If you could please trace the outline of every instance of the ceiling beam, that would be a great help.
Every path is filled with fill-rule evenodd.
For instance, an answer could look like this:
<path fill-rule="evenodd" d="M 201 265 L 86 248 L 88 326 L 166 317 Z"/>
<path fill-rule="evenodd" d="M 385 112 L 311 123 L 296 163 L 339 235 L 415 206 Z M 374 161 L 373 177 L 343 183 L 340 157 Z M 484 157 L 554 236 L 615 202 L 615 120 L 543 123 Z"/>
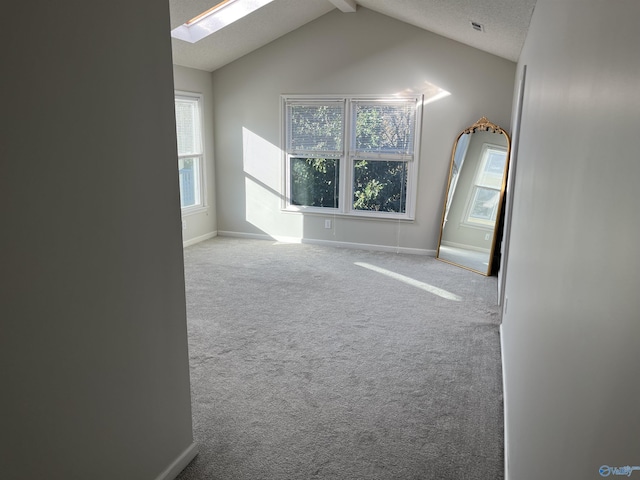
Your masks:
<path fill-rule="evenodd" d="M 355 0 L 329 0 L 333 5 L 341 11 L 345 13 L 352 13 L 356 12 L 357 5 Z"/>

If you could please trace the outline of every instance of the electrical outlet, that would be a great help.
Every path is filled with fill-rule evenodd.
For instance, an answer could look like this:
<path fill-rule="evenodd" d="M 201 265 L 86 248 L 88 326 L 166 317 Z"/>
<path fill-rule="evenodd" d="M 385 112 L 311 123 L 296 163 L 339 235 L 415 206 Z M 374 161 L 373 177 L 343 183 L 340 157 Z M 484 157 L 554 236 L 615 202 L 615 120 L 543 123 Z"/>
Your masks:
<path fill-rule="evenodd" d="M 186 220 L 182 220 L 182 230 L 186 230 L 187 228 L 187 224 Z"/>
<path fill-rule="evenodd" d="M 490 234 L 487 233 L 485 236 L 485 241 L 488 241 L 490 238 Z"/>
<path fill-rule="evenodd" d="M 325 219 L 325 229 L 330 229 L 331 227 L 331 219 Z"/>

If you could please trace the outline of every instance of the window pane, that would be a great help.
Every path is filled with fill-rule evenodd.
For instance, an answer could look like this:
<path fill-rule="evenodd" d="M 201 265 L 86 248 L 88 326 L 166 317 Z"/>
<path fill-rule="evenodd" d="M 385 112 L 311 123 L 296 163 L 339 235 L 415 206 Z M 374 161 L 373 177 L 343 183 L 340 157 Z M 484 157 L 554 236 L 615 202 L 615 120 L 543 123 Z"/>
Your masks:
<path fill-rule="evenodd" d="M 476 185 L 499 189 L 501 187 L 506 161 L 506 150 L 498 150 L 490 148 L 487 148 L 485 152 L 481 169 L 478 173 L 478 178 L 476 181 Z"/>
<path fill-rule="evenodd" d="M 476 187 L 474 194 L 468 219 L 467 221 L 482 224 L 489 225 L 493 225 L 497 216 L 497 210 L 499 199 L 500 191 L 481 187 Z"/>
<path fill-rule="evenodd" d="M 355 150 L 359 152 L 374 152 L 390 154 L 412 154 L 415 125 L 415 113 L 416 107 L 414 102 L 393 103 L 379 102 L 374 103 L 354 102 L 355 128 Z"/>
<path fill-rule="evenodd" d="M 357 210 L 404 213 L 406 209 L 407 162 L 399 161 L 380 161 L 360 160 L 354 162 L 353 208 Z"/>
<path fill-rule="evenodd" d="M 200 121 L 198 103 L 198 99 L 186 99 L 176 98 L 175 106 L 176 112 L 177 142 L 179 155 L 201 153 L 202 147 L 200 135 Z"/>
<path fill-rule="evenodd" d="M 288 127 L 289 151 L 298 152 L 306 151 L 341 152 L 342 148 L 343 122 L 344 107 L 342 103 L 332 103 L 324 105 L 302 105 L 292 104 L 288 105 Z"/>
<path fill-rule="evenodd" d="M 296 157 L 290 159 L 291 179 L 291 196 L 290 203 L 293 205 L 338 208 L 338 189 L 339 159 L 312 158 L 302 158 Z"/>
<path fill-rule="evenodd" d="M 183 158 L 178 160 L 179 168 L 179 181 L 181 205 L 182 208 L 192 206 L 199 205 L 201 202 L 201 198 L 199 186 L 200 184 L 200 161 L 199 157 L 193 157 L 191 158 Z"/>

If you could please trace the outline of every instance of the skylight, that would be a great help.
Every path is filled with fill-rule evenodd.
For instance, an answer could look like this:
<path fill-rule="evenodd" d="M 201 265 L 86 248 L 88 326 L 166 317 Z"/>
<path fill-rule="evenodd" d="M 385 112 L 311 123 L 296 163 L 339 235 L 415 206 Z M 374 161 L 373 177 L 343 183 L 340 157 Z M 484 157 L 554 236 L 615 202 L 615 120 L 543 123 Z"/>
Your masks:
<path fill-rule="evenodd" d="M 172 30 L 172 37 L 192 43 L 195 43 L 204 38 L 227 26 L 269 3 L 274 0 L 223 0 L 204 12 L 191 19 L 182 25 Z"/>

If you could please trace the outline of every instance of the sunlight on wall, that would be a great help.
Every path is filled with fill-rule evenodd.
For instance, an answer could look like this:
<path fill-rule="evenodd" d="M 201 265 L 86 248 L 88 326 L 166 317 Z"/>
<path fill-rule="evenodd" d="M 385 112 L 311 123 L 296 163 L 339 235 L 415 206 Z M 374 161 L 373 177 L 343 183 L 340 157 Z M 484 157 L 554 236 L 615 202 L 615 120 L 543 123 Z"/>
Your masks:
<path fill-rule="evenodd" d="M 420 94 L 424 95 L 423 105 L 429 104 L 446 97 L 451 95 L 451 93 L 443 89 L 438 86 L 427 81 L 425 81 L 424 84 L 413 88 L 407 88 L 401 92 L 399 92 L 395 95 L 411 94 L 410 95 L 416 94 Z"/>
<path fill-rule="evenodd" d="M 253 132 L 243 127 L 243 167 L 245 174 L 245 192 L 246 208 L 245 217 L 247 221 L 258 228 L 271 237 L 288 241 L 299 239 L 303 236 L 303 217 L 298 215 L 284 215 L 280 212 L 282 205 L 282 154 L 279 148 Z"/>
<path fill-rule="evenodd" d="M 246 128 L 243 127 L 243 168 L 245 173 L 252 177 L 279 196 L 280 188 L 282 180 L 281 175 L 281 162 L 282 164 L 281 150 L 271 143 Z"/>

